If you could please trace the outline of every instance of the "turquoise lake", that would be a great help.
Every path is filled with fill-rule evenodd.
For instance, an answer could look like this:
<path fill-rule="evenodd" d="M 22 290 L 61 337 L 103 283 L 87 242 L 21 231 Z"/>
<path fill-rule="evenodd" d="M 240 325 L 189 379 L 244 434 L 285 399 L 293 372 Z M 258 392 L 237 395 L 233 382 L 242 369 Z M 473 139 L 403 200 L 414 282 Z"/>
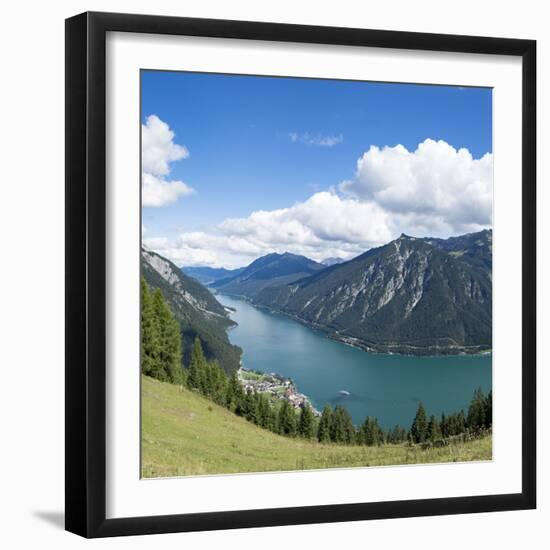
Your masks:
<path fill-rule="evenodd" d="M 315 407 L 320 410 L 327 404 L 345 406 L 356 424 L 362 423 L 366 416 L 377 416 L 382 427 L 389 428 L 397 424 L 409 428 L 420 401 L 424 403 L 428 415 L 454 412 L 462 409 L 466 411 L 474 390 L 480 386 L 486 393 L 492 386 L 492 359 L 490 355 L 474 356 L 420 357 L 370 353 L 330 339 L 323 334 L 285 316 L 260 309 L 241 299 L 219 294 L 215 297 L 224 305 L 235 309 L 231 316 L 239 325 L 228 331 L 230 341 L 243 349 L 243 366 L 268 373 L 275 372 L 293 379 L 299 391 L 307 395 Z M 341 390 L 350 392 L 349 396 L 340 395 Z"/>

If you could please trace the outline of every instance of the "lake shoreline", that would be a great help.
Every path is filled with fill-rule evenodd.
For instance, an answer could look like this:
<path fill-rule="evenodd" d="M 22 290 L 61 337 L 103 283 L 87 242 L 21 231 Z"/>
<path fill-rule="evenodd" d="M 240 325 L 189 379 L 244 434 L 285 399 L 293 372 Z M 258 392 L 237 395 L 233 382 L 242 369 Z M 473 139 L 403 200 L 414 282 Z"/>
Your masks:
<path fill-rule="evenodd" d="M 450 357 L 471 356 L 471 357 L 492 355 L 492 349 L 481 346 L 451 346 L 443 348 L 437 346 L 421 347 L 402 344 L 373 344 L 358 338 L 342 335 L 323 326 L 314 324 L 289 313 L 256 303 L 247 296 L 237 294 L 212 292 L 215 296 L 218 294 L 242 300 L 252 306 L 261 310 L 267 311 L 272 314 L 278 314 L 293 320 L 313 330 L 320 332 L 330 339 L 369 353 L 387 355 L 395 355 L 407 357 Z M 418 353 L 409 352 L 415 349 Z M 402 350 L 409 349 L 408 353 Z M 437 354 L 432 352 L 437 350 Z"/>
<path fill-rule="evenodd" d="M 492 359 L 490 355 L 469 355 L 423 356 L 366 352 L 358 346 L 328 337 L 326 333 L 300 322 L 289 316 L 257 306 L 242 298 L 219 293 L 218 298 L 224 304 L 237 309 L 232 318 L 239 324 L 228 332 L 232 343 L 244 350 L 241 360 L 243 366 L 264 373 L 279 373 L 282 377 L 291 378 L 299 389 L 321 410 L 329 403 L 332 407 L 342 405 L 349 411 L 355 424 L 361 424 L 367 416 L 377 417 L 384 429 L 410 423 L 421 400 L 428 412 L 438 415 L 467 408 L 474 391 L 479 388 L 486 392 L 492 388 Z"/>

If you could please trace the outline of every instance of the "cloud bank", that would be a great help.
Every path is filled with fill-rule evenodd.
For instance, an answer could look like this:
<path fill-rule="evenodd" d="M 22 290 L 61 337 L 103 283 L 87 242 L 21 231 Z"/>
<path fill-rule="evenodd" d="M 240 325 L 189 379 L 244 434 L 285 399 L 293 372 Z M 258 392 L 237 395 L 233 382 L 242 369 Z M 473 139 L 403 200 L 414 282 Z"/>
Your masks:
<path fill-rule="evenodd" d="M 148 207 L 161 207 L 174 202 L 181 196 L 191 195 L 195 192 L 193 188 L 181 181 L 175 180 L 170 180 L 165 177 L 171 173 L 170 164 L 188 157 L 190 153 L 185 146 L 174 143 L 174 135 L 169 126 L 155 115 L 150 115 L 142 126 L 142 205 Z"/>
<path fill-rule="evenodd" d="M 270 252 L 291 252 L 304 255 L 319 261 L 327 257 L 336 256 L 349 259 L 375 246 L 382 245 L 404 233 L 416 236 L 448 236 L 481 230 L 492 225 L 492 195 L 493 161 L 491 153 L 475 160 L 467 149 L 455 149 L 446 142 L 427 139 L 411 152 L 401 145 L 381 148 L 372 145 L 357 161 L 354 177 L 341 183 L 335 189 L 315 193 L 306 200 L 282 209 L 256 211 L 244 218 L 229 218 L 207 231 L 183 233 L 173 240 L 145 239 L 146 244 L 180 265 L 202 265 L 236 267 L 248 264 L 254 259 Z"/>
<path fill-rule="evenodd" d="M 338 187 L 346 195 L 355 197 L 363 201 L 372 201 L 389 212 L 415 216 L 424 218 L 426 227 L 440 228 L 444 224 L 450 232 L 458 232 L 491 224 L 493 161 L 492 154 L 488 153 L 476 160 L 466 148 L 456 149 L 444 141 L 425 140 L 411 153 L 402 145 L 380 148 L 373 146 L 358 159 L 355 179 L 343 183 Z"/>

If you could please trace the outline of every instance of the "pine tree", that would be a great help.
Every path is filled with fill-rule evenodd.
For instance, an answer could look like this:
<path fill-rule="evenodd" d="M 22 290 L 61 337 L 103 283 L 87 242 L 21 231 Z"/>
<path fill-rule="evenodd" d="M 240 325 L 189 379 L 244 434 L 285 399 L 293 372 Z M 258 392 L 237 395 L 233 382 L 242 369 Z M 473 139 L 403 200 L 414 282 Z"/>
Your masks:
<path fill-rule="evenodd" d="M 488 430 L 492 428 L 492 391 L 489 391 L 486 398 L 485 399 L 484 407 L 485 411 L 485 426 Z"/>
<path fill-rule="evenodd" d="M 207 396 L 216 403 L 223 406 L 226 406 L 226 398 L 228 381 L 227 377 L 217 361 L 215 360 L 207 364 L 207 374 L 206 378 L 210 393 L 207 393 Z"/>
<path fill-rule="evenodd" d="M 362 439 L 363 444 L 370 446 L 374 445 L 374 437 L 372 429 L 372 422 L 371 417 L 367 417 L 361 427 Z"/>
<path fill-rule="evenodd" d="M 206 361 L 204 357 L 200 340 L 197 336 L 194 342 L 188 371 L 187 382 L 189 388 L 204 393 Z"/>
<path fill-rule="evenodd" d="M 285 398 L 282 402 L 278 415 L 278 430 L 281 435 L 293 436 L 296 435 L 296 415 L 293 408 Z"/>
<path fill-rule="evenodd" d="M 420 402 L 415 418 L 411 427 L 411 433 L 414 443 L 422 443 L 426 440 L 427 432 L 427 424 L 426 413 L 422 402 Z"/>
<path fill-rule="evenodd" d="M 441 439 L 441 433 L 440 426 L 438 421 L 433 414 L 430 418 L 427 429 L 427 439 L 432 442 L 437 441 L 435 440 Z"/>
<path fill-rule="evenodd" d="M 160 357 L 160 348 L 158 324 L 155 314 L 151 295 L 147 283 L 143 277 L 141 280 L 141 369 L 144 374 L 157 378 L 161 370 Z"/>
<path fill-rule="evenodd" d="M 463 411 L 461 409 L 456 415 L 456 428 L 455 435 L 457 435 L 465 432 L 466 430 L 466 419 Z"/>
<path fill-rule="evenodd" d="M 153 305 L 159 328 L 160 354 L 160 359 L 163 372 L 161 378 L 175 384 L 181 384 L 183 380 L 182 365 L 181 337 L 179 324 L 173 315 L 169 306 L 163 297 L 161 292 L 158 288 L 153 295 Z"/>
<path fill-rule="evenodd" d="M 317 438 L 319 442 L 323 443 L 327 443 L 331 441 L 331 436 L 333 417 L 333 411 L 330 405 L 326 405 L 323 410 L 319 423 L 318 428 Z"/>
<path fill-rule="evenodd" d="M 331 428 L 331 441 L 338 443 L 351 444 L 355 439 L 355 430 L 350 416 L 347 410 L 338 404 L 334 411 L 333 420 Z"/>
<path fill-rule="evenodd" d="M 257 399 L 258 423 L 263 428 L 269 429 L 270 425 L 270 409 L 271 409 L 268 397 L 264 394 L 260 393 L 256 393 Z"/>
<path fill-rule="evenodd" d="M 310 405 L 307 402 L 302 405 L 298 426 L 298 431 L 299 435 L 307 439 L 311 439 L 314 435 L 314 418 L 312 410 Z"/>
<path fill-rule="evenodd" d="M 344 443 L 349 444 L 355 444 L 356 440 L 356 430 L 352 420 L 351 416 L 347 410 L 347 409 L 343 408 L 344 431 Z"/>
<path fill-rule="evenodd" d="M 387 438 L 389 442 L 394 443 L 394 444 L 404 442 L 407 438 L 407 434 L 404 428 L 397 424 L 389 434 Z"/>
<path fill-rule="evenodd" d="M 215 376 L 214 369 L 213 365 L 205 360 L 204 363 L 204 367 L 202 373 L 201 381 L 202 387 L 202 393 L 207 397 L 212 400 L 214 400 L 215 386 L 214 378 Z"/>
<path fill-rule="evenodd" d="M 484 428 L 486 423 L 485 419 L 486 403 L 486 399 L 480 387 L 475 391 L 468 410 L 466 424 L 472 432 L 476 432 Z"/>
<path fill-rule="evenodd" d="M 360 430 L 361 434 L 361 442 L 366 445 L 370 446 L 383 444 L 384 440 L 384 434 L 383 430 L 379 426 L 377 418 L 373 417 L 367 417 L 364 422 Z"/>
<path fill-rule="evenodd" d="M 241 402 L 244 396 L 243 388 L 239 380 L 237 371 L 234 371 L 231 375 L 227 384 L 226 399 L 226 405 L 230 410 L 234 412 L 238 409 Z"/>
<path fill-rule="evenodd" d="M 447 438 L 450 434 L 448 420 L 444 412 L 441 416 L 440 427 L 442 435 L 443 438 Z"/>
<path fill-rule="evenodd" d="M 250 389 L 248 389 L 245 395 L 244 402 L 243 416 L 249 421 L 256 424 L 258 423 L 258 414 L 257 401 L 255 393 Z"/>
<path fill-rule="evenodd" d="M 278 413 L 276 409 L 272 406 L 270 405 L 269 411 L 268 422 L 267 428 L 271 431 L 275 433 L 278 433 Z"/>
<path fill-rule="evenodd" d="M 159 366 L 157 378 L 163 381 L 169 381 L 167 365 L 169 361 L 166 348 L 167 344 L 166 329 L 169 317 L 168 318 L 169 312 L 166 311 L 163 297 L 161 292 L 158 288 L 154 290 L 152 297 L 152 305 L 158 329 L 159 355 Z"/>

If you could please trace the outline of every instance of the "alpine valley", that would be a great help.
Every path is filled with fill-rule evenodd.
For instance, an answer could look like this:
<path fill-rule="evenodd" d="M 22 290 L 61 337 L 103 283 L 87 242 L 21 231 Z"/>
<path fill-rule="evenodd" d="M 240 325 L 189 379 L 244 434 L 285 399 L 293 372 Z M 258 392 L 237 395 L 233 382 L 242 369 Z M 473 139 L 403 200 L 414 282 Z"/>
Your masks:
<path fill-rule="evenodd" d="M 238 270 L 220 272 L 195 268 L 194 275 L 210 280 L 208 288 L 167 259 L 146 248 L 141 248 L 142 296 L 150 296 L 147 322 L 142 322 L 142 356 L 147 353 L 148 363 L 142 362 L 142 475 L 146 477 L 321 468 L 491 459 L 492 454 L 491 355 L 491 306 L 492 234 L 489 230 L 448 239 L 416 238 L 405 235 L 350 260 L 327 266 L 300 255 L 271 253 Z M 178 322 L 181 340 L 181 356 L 170 352 L 179 332 L 166 332 L 165 302 Z M 184 366 L 182 378 L 147 367 L 174 359 Z M 171 345 L 158 355 L 143 327 Z"/>
<path fill-rule="evenodd" d="M 215 292 L 247 298 L 254 305 L 282 313 L 324 332 L 331 337 L 371 351 L 418 355 L 477 353 L 490 351 L 492 338 L 492 230 L 485 230 L 448 239 L 420 238 L 403 235 L 387 244 L 370 250 L 352 260 L 327 267 L 305 257 L 292 254 L 269 254 L 254 261 L 249 266 L 210 284 Z"/>

